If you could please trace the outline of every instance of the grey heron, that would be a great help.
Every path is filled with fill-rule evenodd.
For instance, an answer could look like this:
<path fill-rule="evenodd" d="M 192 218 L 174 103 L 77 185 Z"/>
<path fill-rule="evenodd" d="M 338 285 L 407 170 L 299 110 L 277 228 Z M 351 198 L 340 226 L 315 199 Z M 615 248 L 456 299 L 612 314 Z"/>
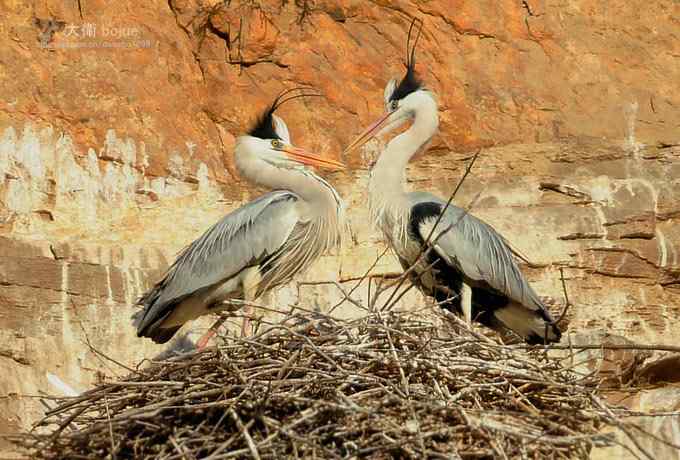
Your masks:
<path fill-rule="evenodd" d="M 415 51 L 422 29 L 422 23 L 417 34 L 413 34 L 414 20 L 409 30 L 407 44 L 406 73 L 398 85 L 394 78 L 386 86 L 384 92 L 385 113 L 348 146 L 345 152 L 353 150 L 376 136 L 387 133 L 411 121 L 410 127 L 390 140 L 382 151 L 371 171 L 369 183 L 370 215 L 405 269 L 415 264 L 410 277 L 423 293 L 432 297 L 445 308 L 462 312 L 468 324 L 474 319 L 485 326 L 495 329 L 511 329 L 529 343 L 559 342 L 561 332 L 543 303 L 522 274 L 513 257 L 513 252 L 508 243 L 494 228 L 461 208 L 452 205 L 446 206 L 446 201 L 432 194 L 423 192 L 407 192 L 403 186 L 406 165 L 415 153 L 425 150 L 438 129 L 438 107 L 434 94 L 424 87 L 415 70 Z M 412 34 L 415 39 L 410 50 Z M 427 257 L 420 257 L 423 250 Z"/>
<path fill-rule="evenodd" d="M 339 245 L 344 219 L 344 207 L 341 199 L 332 186 L 305 166 L 314 166 L 336 170 L 345 168 L 343 163 L 307 152 L 292 145 L 287 124 L 273 112 L 287 102 L 298 97 L 317 95 L 308 93 L 294 94 L 296 88 L 281 93 L 270 106 L 266 108 L 250 131 L 237 139 L 235 149 L 235 164 L 241 174 L 255 183 L 276 190 L 265 194 L 225 216 L 182 251 L 161 280 L 137 301 L 144 308 L 136 317 L 137 336 L 150 338 L 157 343 L 165 343 L 187 322 L 209 313 L 231 310 L 245 304 L 247 309 L 252 301 L 273 288 L 289 282 L 293 276 L 307 269 L 323 254 Z M 201 349 L 222 321 L 218 321 L 197 344 Z M 241 332 L 244 336 L 250 327 L 246 314 Z"/>

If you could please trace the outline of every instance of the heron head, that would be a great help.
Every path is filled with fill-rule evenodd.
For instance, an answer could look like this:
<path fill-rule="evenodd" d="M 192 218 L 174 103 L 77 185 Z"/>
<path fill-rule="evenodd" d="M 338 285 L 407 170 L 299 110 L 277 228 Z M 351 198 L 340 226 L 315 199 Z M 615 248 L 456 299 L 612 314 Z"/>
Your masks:
<path fill-rule="evenodd" d="M 309 88 L 294 88 L 281 92 L 274 101 L 260 116 L 253 127 L 249 130 L 247 134 L 239 139 L 239 143 L 244 146 L 246 150 L 259 159 L 276 167 L 290 169 L 303 166 L 313 166 L 335 170 L 344 169 L 345 165 L 338 161 L 313 154 L 292 145 L 288 128 L 284 120 L 274 113 L 279 107 L 290 100 L 300 97 L 320 96 L 320 94 L 300 91 Z"/>
<path fill-rule="evenodd" d="M 398 84 L 396 79 L 391 79 L 385 87 L 384 94 L 385 112 L 379 119 L 370 125 L 345 149 L 346 153 L 359 147 L 371 139 L 394 130 L 414 118 L 417 110 L 422 104 L 435 100 L 418 77 L 415 68 L 415 50 L 422 31 L 422 21 L 416 18 L 412 22 L 408 32 L 407 47 L 406 72 Z M 411 41 L 414 27 L 417 23 L 420 26 L 411 46 Z"/>

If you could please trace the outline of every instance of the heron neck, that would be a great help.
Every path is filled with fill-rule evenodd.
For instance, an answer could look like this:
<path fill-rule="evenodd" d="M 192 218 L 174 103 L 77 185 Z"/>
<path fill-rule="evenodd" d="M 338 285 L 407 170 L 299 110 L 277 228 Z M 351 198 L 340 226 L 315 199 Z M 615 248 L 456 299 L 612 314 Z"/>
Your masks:
<path fill-rule="evenodd" d="M 345 207 L 340 197 L 331 185 L 308 169 L 281 169 L 264 162 L 258 162 L 256 174 L 249 174 L 244 169 L 243 173 L 259 184 L 273 189 L 290 191 L 302 198 L 297 204 L 297 208 L 301 221 L 306 222 L 311 225 L 309 233 L 316 243 L 310 245 L 318 251 L 318 256 L 330 249 L 340 247 L 343 243 L 343 237 L 346 230 Z"/>
<path fill-rule="evenodd" d="M 381 154 L 371 172 L 369 191 L 372 213 L 378 221 L 383 213 L 389 210 L 404 204 L 406 192 L 405 185 L 405 169 L 412 156 L 425 147 L 437 131 L 438 125 L 437 106 L 433 99 L 430 99 L 431 103 L 427 103 L 415 110 L 412 124 L 409 129 L 391 140 Z"/>
<path fill-rule="evenodd" d="M 288 169 L 278 168 L 260 160 L 254 166 L 253 175 L 246 168 L 243 172 L 249 179 L 270 189 L 291 191 L 302 198 L 308 206 L 310 214 L 316 211 L 323 213 L 330 209 L 335 210 L 339 204 L 339 197 L 333 188 L 324 180 L 308 169 Z"/>

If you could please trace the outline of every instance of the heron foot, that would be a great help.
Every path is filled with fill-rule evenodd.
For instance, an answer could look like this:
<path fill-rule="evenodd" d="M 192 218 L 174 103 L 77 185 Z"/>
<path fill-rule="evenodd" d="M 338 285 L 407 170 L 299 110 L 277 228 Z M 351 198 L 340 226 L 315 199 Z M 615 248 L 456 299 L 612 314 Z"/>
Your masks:
<path fill-rule="evenodd" d="M 203 350 L 207 345 L 209 341 L 216 333 L 217 332 L 211 329 L 212 330 L 209 330 L 197 341 L 196 346 L 197 350 Z"/>
<path fill-rule="evenodd" d="M 208 330 L 197 342 L 196 346 L 199 351 L 205 348 L 212 337 L 216 335 L 219 328 L 227 319 L 227 315 L 221 315 L 218 319 Z"/>
<path fill-rule="evenodd" d="M 250 319 L 248 318 L 244 318 L 241 329 L 241 338 L 247 337 L 247 336 L 251 335 L 251 328 Z"/>
<path fill-rule="evenodd" d="M 244 315 L 241 330 L 241 338 L 250 336 L 253 334 L 251 317 L 255 311 L 251 305 L 247 305 L 244 309 Z"/>

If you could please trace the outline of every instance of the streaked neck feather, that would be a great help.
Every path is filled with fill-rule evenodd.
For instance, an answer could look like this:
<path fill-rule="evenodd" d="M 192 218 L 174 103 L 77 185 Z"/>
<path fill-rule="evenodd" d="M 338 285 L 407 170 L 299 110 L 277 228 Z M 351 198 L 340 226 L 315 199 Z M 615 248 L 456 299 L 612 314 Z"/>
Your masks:
<path fill-rule="evenodd" d="M 405 171 L 408 163 L 414 154 L 426 147 L 436 132 L 438 125 L 437 107 L 435 100 L 428 95 L 425 104 L 415 111 L 413 124 L 409 129 L 392 139 L 384 149 L 371 171 L 369 185 L 369 205 L 371 218 L 375 225 L 381 229 L 391 243 L 408 241 L 408 227 L 410 216 L 410 206 L 405 187 Z"/>

